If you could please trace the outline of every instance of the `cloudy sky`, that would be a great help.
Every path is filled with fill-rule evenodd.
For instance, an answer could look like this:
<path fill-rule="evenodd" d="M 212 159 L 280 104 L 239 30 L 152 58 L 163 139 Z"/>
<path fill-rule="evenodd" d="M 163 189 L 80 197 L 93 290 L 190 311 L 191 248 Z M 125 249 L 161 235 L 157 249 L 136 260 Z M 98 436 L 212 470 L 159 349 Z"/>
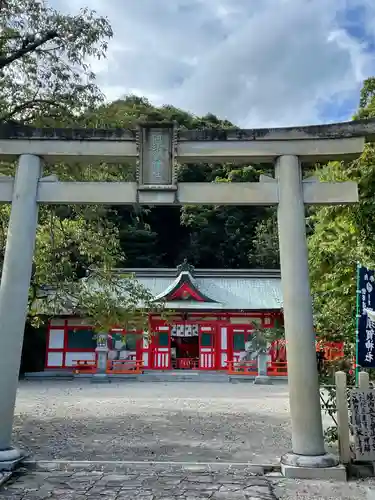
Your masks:
<path fill-rule="evenodd" d="M 244 127 L 281 126 L 309 124 L 350 119 L 358 104 L 360 86 L 366 77 L 375 75 L 375 0 L 49 0 L 50 4 L 60 10 L 74 12 L 85 5 L 110 19 L 115 35 L 110 44 L 107 60 L 93 66 L 100 85 L 110 100 L 131 93 L 147 96 L 154 104 L 171 104 L 200 115 L 210 112 Z"/>

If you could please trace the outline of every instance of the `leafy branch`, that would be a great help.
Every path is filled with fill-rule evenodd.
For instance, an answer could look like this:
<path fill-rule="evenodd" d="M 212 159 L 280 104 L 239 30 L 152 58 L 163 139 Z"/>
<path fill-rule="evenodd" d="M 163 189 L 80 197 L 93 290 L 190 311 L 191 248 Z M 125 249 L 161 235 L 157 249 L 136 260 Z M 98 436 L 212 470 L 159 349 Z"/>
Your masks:
<path fill-rule="evenodd" d="M 274 342 L 283 339 L 285 336 L 285 332 L 283 327 L 276 327 L 268 328 L 260 327 L 256 326 L 251 336 L 252 347 L 254 351 L 258 354 L 263 354 L 267 352 L 270 345 Z"/>
<path fill-rule="evenodd" d="M 43 34 L 35 35 L 28 35 L 24 37 L 21 41 L 21 47 L 9 55 L 5 56 L 0 56 L 0 69 L 2 69 L 13 62 L 31 52 L 35 51 L 39 47 L 45 44 L 45 43 L 58 37 L 57 31 L 49 31 Z"/>
<path fill-rule="evenodd" d="M 163 315 L 164 302 L 154 302 L 152 293 L 136 280 L 134 276 L 113 274 L 112 270 L 121 253 L 118 247 L 117 231 L 109 225 L 104 226 L 100 219 L 88 223 L 84 220 L 59 219 L 52 211 L 48 214 L 49 220 L 48 231 L 44 225 L 45 236 L 38 239 L 36 253 L 38 263 L 33 276 L 33 282 L 40 284 L 37 301 L 34 294 L 30 297 L 33 314 L 36 320 L 42 315 L 60 314 L 64 311 L 79 314 L 88 318 L 96 332 L 108 331 L 117 325 L 130 330 L 147 330 L 149 313 Z M 72 236 L 79 229 L 85 231 L 86 237 L 84 241 L 79 237 L 75 242 Z M 98 241 L 99 234 L 103 236 L 105 241 Z M 97 266 L 101 263 L 105 265 L 102 269 Z M 96 226 L 101 223 L 101 228 Z"/>
<path fill-rule="evenodd" d="M 112 29 L 106 18 L 97 16 L 95 12 L 88 9 L 82 9 L 78 15 L 64 15 L 47 5 L 44 0 L 8 0 L 0 10 L 0 96 L 1 119 L 13 119 L 23 123 L 32 123 L 38 125 L 55 125 L 54 120 L 58 119 L 61 124 L 72 125 L 79 114 L 94 107 L 105 98 L 95 82 L 95 76 L 88 63 L 88 58 L 104 59 L 108 46 L 108 41 L 113 35 Z"/>
<path fill-rule="evenodd" d="M 31 112 L 37 108 L 37 112 L 40 112 L 42 107 L 45 109 L 57 108 L 67 116 L 73 117 L 73 115 L 70 111 L 68 106 L 63 103 L 48 99 L 40 99 L 34 98 L 34 99 L 26 101 L 14 107 L 6 113 L 0 116 L 0 119 L 4 121 L 8 121 L 17 115 L 27 110 L 29 115 L 29 119 L 35 118 L 36 114 Z"/>

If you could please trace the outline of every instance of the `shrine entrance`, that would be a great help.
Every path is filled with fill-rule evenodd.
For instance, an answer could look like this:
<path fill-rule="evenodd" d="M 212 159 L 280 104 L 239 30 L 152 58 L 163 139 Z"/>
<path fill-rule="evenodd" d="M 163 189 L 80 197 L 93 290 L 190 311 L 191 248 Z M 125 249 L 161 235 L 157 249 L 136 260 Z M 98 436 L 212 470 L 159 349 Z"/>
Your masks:
<path fill-rule="evenodd" d="M 197 369 L 199 366 L 199 338 L 197 334 L 196 336 L 186 337 L 180 337 L 172 336 L 171 349 L 172 369 Z"/>
<path fill-rule="evenodd" d="M 221 369 L 219 358 L 220 342 L 217 325 L 208 323 L 196 323 L 186 322 L 169 325 L 163 322 L 152 326 L 153 331 L 149 348 L 150 352 L 150 364 L 144 368 L 167 370 L 172 369 L 185 370 L 193 369 L 204 370 L 212 370 Z"/>

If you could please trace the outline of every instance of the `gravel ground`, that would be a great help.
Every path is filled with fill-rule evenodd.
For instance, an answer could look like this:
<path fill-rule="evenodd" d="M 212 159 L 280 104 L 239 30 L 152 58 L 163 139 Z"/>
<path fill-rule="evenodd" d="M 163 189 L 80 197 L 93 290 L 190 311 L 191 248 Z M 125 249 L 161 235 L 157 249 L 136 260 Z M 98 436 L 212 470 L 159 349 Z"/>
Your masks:
<path fill-rule="evenodd" d="M 364 480 L 346 482 L 299 480 L 283 479 L 272 480 L 273 486 L 273 493 L 278 500 L 375 500 L 375 482 L 373 478 Z"/>
<path fill-rule="evenodd" d="M 322 481 L 298 481 L 277 477 L 254 477 L 251 471 L 240 463 L 249 461 L 254 464 L 276 464 L 280 455 L 290 448 L 290 430 L 287 385 L 257 386 L 250 384 L 190 383 L 136 383 L 122 382 L 105 385 L 93 385 L 86 381 L 26 381 L 21 383 L 18 391 L 14 432 L 14 442 L 30 453 L 36 460 L 59 460 L 130 461 L 129 469 L 116 472 L 86 470 L 80 470 L 60 471 L 62 464 L 54 470 L 38 471 L 17 475 L 0 492 L 1 497 L 17 500 L 54 498 L 80 500 L 104 498 L 118 500 L 234 499 L 283 500 L 375 500 L 375 480 L 345 483 Z M 215 466 L 174 465 L 170 462 L 215 462 Z M 151 460 L 164 462 L 158 465 L 134 463 Z M 233 462 L 229 466 L 222 462 Z"/>
<path fill-rule="evenodd" d="M 287 385 L 259 386 L 250 384 L 190 383 L 151 383 L 123 382 L 99 385 L 91 384 L 87 381 L 24 381 L 19 386 L 14 427 L 14 443 L 30 453 L 37 460 L 63 459 L 68 460 L 106 460 L 141 461 L 145 460 L 207 462 L 246 462 L 270 464 L 278 463 L 278 458 L 290 448 L 290 429 Z"/>

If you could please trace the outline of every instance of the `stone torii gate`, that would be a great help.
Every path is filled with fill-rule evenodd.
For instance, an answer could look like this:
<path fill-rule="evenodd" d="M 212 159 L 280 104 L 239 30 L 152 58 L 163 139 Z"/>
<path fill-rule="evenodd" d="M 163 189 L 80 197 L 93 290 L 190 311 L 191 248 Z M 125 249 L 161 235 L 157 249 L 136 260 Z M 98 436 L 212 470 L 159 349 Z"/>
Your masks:
<path fill-rule="evenodd" d="M 316 162 L 353 159 L 362 153 L 366 137 L 372 136 L 374 120 L 307 127 L 245 130 L 179 130 L 172 124 L 159 123 L 140 125 L 137 130 L 119 129 L 40 129 L 4 124 L 0 126 L 0 161 L 19 160 L 15 179 L 0 177 L 0 202 L 12 204 L 0 291 L 0 469 L 10 467 L 20 459 L 20 452 L 11 446 L 12 427 L 35 240 L 39 204 L 85 204 L 132 205 L 136 203 L 150 205 L 252 205 L 277 206 L 283 296 L 288 362 L 288 373 L 292 430 L 292 451 L 281 458 L 285 474 L 310 475 L 312 467 L 317 472 L 326 467 L 334 468 L 338 461 L 325 453 L 319 395 L 305 228 L 305 204 L 344 204 L 358 202 L 357 184 L 351 182 L 337 183 L 320 183 L 311 178 L 303 180 L 301 167 Z M 197 162 L 268 163 L 275 163 L 275 178 L 262 177 L 259 183 L 177 183 L 176 164 Z M 42 177 L 42 162 L 136 163 L 136 182 L 59 182 L 55 176 Z"/>

